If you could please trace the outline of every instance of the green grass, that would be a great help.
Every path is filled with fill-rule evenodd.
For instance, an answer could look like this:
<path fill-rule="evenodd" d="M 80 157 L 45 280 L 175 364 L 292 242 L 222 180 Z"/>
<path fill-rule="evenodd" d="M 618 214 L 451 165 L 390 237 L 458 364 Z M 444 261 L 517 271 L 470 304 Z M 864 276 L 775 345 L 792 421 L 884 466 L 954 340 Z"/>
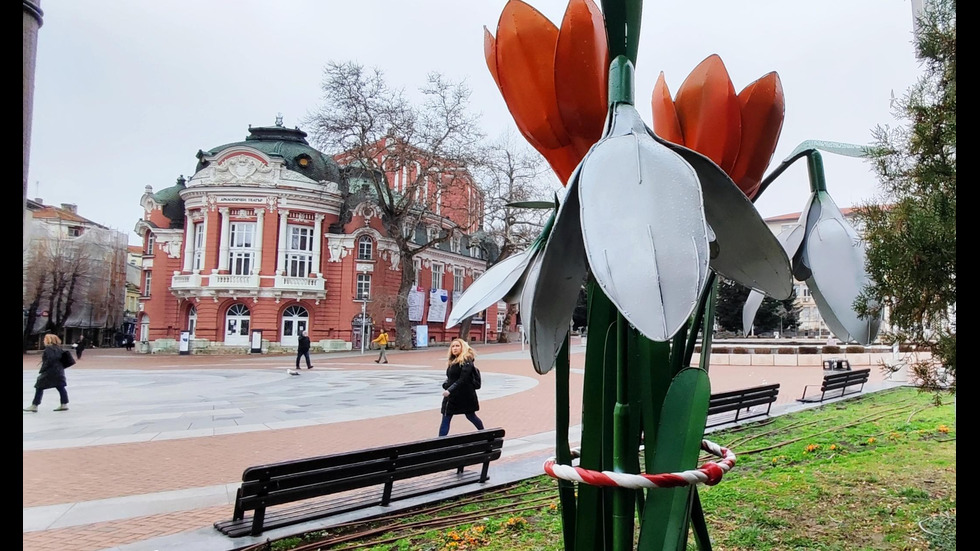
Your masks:
<path fill-rule="evenodd" d="M 735 451 L 737 463 L 718 485 L 698 487 L 714 551 L 814 550 L 818 551 L 919 550 L 955 551 L 956 490 L 955 433 L 953 398 L 946 395 L 938 406 L 934 395 L 907 387 L 864 395 L 741 427 L 709 434 L 706 438 Z M 449 501 L 405 514 L 275 541 L 261 548 L 282 551 L 361 549 L 371 551 L 407 550 L 418 551 L 559 551 L 564 550 L 556 481 L 544 475 L 479 497 Z M 355 539 L 342 543 L 328 543 L 346 534 Z M 353 536 L 369 528 L 378 531 L 372 536 Z M 691 536 L 687 549 L 697 549 Z M 647 499 L 657 499 L 654 489 Z M 714 459 L 703 455 L 702 462 Z"/>

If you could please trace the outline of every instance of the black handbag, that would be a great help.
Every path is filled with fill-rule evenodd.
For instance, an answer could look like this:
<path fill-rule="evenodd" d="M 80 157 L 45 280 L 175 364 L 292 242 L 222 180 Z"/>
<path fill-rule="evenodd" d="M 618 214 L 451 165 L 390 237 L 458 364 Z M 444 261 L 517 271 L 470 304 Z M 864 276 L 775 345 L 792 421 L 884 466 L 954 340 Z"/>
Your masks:
<path fill-rule="evenodd" d="M 69 350 L 63 350 L 61 357 L 61 362 L 64 368 L 68 368 L 74 365 L 77 362 Z"/>

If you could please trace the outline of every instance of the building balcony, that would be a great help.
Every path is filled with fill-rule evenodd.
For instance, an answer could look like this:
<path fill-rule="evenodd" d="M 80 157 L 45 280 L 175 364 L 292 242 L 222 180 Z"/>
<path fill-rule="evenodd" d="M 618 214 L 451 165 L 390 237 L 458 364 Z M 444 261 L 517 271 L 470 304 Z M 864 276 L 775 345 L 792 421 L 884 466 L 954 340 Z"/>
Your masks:
<path fill-rule="evenodd" d="M 278 275 L 275 277 L 274 288 L 278 291 L 316 291 L 323 292 L 325 289 L 325 280 L 321 277 L 297 277 Z"/>
<path fill-rule="evenodd" d="M 174 289 L 184 289 L 201 288 L 201 278 L 200 274 L 190 274 L 184 275 L 176 274 L 172 277 L 171 286 Z"/>
<path fill-rule="evenodd" d="M 208 279 L 208 287 L 212 289 L 231 290 L 257 290 L 260 286 L 260 278 L 258 274 L 241 275 L 221 274 L 211 274 Z"/>

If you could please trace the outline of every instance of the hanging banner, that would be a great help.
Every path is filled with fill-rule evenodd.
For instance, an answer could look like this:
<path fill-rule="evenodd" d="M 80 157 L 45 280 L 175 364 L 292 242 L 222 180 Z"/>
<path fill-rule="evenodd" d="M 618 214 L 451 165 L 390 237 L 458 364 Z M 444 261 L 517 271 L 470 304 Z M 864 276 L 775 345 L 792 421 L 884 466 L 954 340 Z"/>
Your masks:
<path fill-rule="evenodd" d="M 429 297 L 429 312 L 427 321 L 432 322 L 444 323 L 446 318 L 448 301 L 448 291 L 444 289 L 431 289 Z"/>
<path fill-rule="evenodd" d="M 425 294 L 422 287 L 417 287 L 409 291 L 408 296 L 408 313 L 409 321 L 422 321 L 423 319 L 424 302 Z"/>

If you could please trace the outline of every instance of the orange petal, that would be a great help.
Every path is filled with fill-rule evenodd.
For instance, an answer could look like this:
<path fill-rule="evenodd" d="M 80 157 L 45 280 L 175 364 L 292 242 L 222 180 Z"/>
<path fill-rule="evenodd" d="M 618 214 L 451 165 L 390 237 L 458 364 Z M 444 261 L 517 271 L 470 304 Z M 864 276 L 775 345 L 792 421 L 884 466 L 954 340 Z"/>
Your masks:
<path fill-rule="evenodd" d="M 727 173 L 732 167 L 737 157 L 741 134 L 739 105 L 735 91 L 723 62 L 717 54 L 713 54 L 700 63 L 683 82 L 678 90 L 675 101 L 675 107 L 686 147 L 695 150 L 711 159 Z"/>
<path fill-rule="evenodd" d="M 739 188 L 751 199 L 757 193 L 766 169 L 770 163 L 778 142 L 784 118 L 784 97 L 780 79 L 777 73 L 771 72 L 745 87 L 738 95 L 738 101 L 741 109 L 742 137 L 738 156 L 730 175 Z"/>
<path fill-rule="evenodd" d="M 484 53 L 488 68 L 494 81 L 497 85 L 498 89 L 500 89 L 499 77 L 497 73 L 496 58 L 496 44 L 493 36 L 488 29 L 484 25 Z"/>
<path fill-rule="evenodd" d="M 606 34 L 602 12 L 592 0 L 570 0 L 559 31 L 555 55 L 555 80 L 557 102 L 562 121 L 572 141 L 583 157 L 594 143 L 600 139 L 606 118 L 608 90 L 607 86 L 609 62 Z"/>
<path fill-rule="evenodd" d="M 520 0 L 509 0 L 501 13 L 496 35 L 496 64 L 499 82 L 505 101 L 521 132 L 538 151 L 547 157 L 547 150 L 558 149 L 570 144 L 570 140 L 562 124 L 557 105 L 554 78 L 554 56 L 559 30 L 538 11 Z"/>
<path fill-rule="evenodd" d="M 674 104 L 665 80 L 663 71 L 661 72 L 654 87 L 651 100 L 653 120 L 653 130 L 656 135 L 665 140 L 680 145 L 684 145 L 684 141 Z"/>

